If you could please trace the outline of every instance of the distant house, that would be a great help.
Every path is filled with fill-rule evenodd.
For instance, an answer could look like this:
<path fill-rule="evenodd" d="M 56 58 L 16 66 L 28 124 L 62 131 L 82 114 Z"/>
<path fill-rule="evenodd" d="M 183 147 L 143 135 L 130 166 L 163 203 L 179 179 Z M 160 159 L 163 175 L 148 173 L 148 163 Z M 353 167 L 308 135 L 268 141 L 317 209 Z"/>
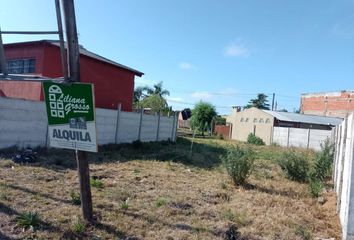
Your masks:
<path fill-rule="evenodd" d="M 30 100 L 43 101 L 43 95 L 41 81 L 52 78 L 59 78 L 63 76 L 60 54 L 59 41 L 49 40 L 14 43 L 4 45 L 5 54 L 9 76 L 7 79 L 0 79 L 0 96 L 26 99 Z M 81 82 L 94 83 L 95 95 L 95 102 L 97 107 L 112 109 L 117 109 L 118 103 L 122 103 L 122 110 L 127 111 L 132 111 L 132 107 L 134 87 L 134 80 L 135 76 L 141 77 L 143 73 L 108 59 L 89 51 L 80 45 L 80 68 Z M 26 81 L 18 81 L 16 76 L 20 74 L 31 75 Z M 38 76 L 38 78 L 32 76 L 34 75 Z"/>
<path fill-rule="evenodd" d="M 281 112 L 257 109 L 258 108 L 251 108 L 243 111 L 238 111 L 236 108 L 226 120 L 232 124 L 232 129 L 231 138 L 236 140 L 247 141 L 248 134 L 253 133 L 264 140 L 265 144 L 270 144 L 272 136 L 272 127 L 286 127 L 295 128 L 312 129 L 331 130 L 334 126 L 338 125 L 342 122 L 342 118 L 327 117 L 301 114 L 285 112 Z"/>
<path fill-rule="evenodd" d="M 307 93 L 301 95 L 301 110 L 300 108 L 301 113 L 308 114 L 323 116 L 339 117 L 344 118 L 348 116 L 352 112 L 354 112 L 354 90 L 346 90 L 342 91 L 329 92 L 313 93 Z"/>

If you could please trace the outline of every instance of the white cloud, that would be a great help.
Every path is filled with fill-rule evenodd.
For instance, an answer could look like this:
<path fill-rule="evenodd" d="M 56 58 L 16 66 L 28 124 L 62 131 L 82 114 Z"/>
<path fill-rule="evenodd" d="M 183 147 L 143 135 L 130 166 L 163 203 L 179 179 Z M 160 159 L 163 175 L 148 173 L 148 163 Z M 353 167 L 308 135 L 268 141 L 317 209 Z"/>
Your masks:
<path fill-rule="evenodd" d="M 183 98 L 177 97 L 167 97 L 167 99 L 166 97 L 167 101 L 175 102 L 179 103 L 177 102 L 182 102 L 183 100 Z"/>
<path fill-rule="evenodd" d="M 250 53 L 249 49 L 245 46 L 242 44 L 237 44 L 233 43 L 231 44 L 225 48 L 224 52 L 225 56 L 236 57 L 248 57 Z"/>
<path fill-rule="evenodd" d="M 179 68 L 184 70 L 188 70 L 193 69 L 196 67 L 192 64 L 187 62 L 180 62 L 179 64 Z"/>
<path fill-rule="evenodd" d="M 197 91 L 193 93 L 189 96 L 192 98 L 199 100 L 210 100 L 212 98 L 212 94 L 211 94 L 207 91 Z"/>

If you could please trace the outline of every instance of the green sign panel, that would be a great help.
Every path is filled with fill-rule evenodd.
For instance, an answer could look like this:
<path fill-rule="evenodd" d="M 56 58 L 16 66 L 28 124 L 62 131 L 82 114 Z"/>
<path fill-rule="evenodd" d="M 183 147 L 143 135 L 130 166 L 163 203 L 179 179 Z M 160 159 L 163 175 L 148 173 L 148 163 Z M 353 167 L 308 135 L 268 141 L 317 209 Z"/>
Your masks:
<path fill-rule="evenodd" d="M 45 98 L 46 107 L 48 119 L 48 133 L 50 142 L 50 146 L 54 147 L 71 149 L 94 152 L 97 152 L 96 128 L 95 121 L 94 96 L 92 84 L 72 83 L 43 82 L 43 87 Z"/>

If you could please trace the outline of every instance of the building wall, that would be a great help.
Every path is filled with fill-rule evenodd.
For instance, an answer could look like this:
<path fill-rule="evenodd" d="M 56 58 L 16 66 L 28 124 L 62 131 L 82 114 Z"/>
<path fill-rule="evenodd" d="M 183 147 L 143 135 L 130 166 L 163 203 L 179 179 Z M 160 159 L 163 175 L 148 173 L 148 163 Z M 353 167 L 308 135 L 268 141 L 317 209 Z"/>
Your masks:
<path fill-rule="evenodd" d="M 94 83 L 95 99 L 96 107 L 112 109 L 117 109 L 118 103 L 122 103 L 122 111 L 132 111 L 132 107 L 134 87 L 134 79 L 135 75 L 132 71 L 125 70 L 89 57 L 82 55 L 80 57 L 80 68 L 81 82 Z M 33 43 L 13 46 L 9 45 L 5 47 L 6 59 L 31 58 L 36 58 L 36 65 L 35 74 L 41 75 L 46 77 L 55 78 L 63 76 L 60 55 L 60 51 L 58 47 L 48 44 Z M 31 100 L 44 101 L 42 89 L 37 82 L 19 83 L 5 83 L 0 85 L 0 89 L 4 92 L 5 96 L 15 98 L 21 98 Z"/>
<path fill-rule="evenodd" d="M 310 114 L 324 116 L 338 117 L 345 118 L 349 114 L 354 111 L 354 91 L 343 91 L 339 92 L 318 93 L 310 94 L 303 94 L 301 97 L 301 112 L 305 114 Z"/>
<path fill-rule="evenodd" d="M 269 145 L 271 142 L 272 133 L 272 129 L 274 122 L 274 117 L 256 108 L 252 108 L 239 112 L 234 111 L 228 119 L 228 121 L 232 123 L 232 139 L 243 141 L 247 141 L 247 138 L 250 133 L 255 133 L 255 135 L 263 139 L 264 142 Z M 263 119 L 263 123 L 258 122 L 261 119 Z M 267 124 L 266 121 L 268 118 L 269 122 Z M 254 119 L 257 119 L 257 122 L 254 122 Z M 245 121 L 241 121 L 242 118 Z M 248 118 L 248 121 L 245 120 Z"/>
<path fill-rule="evenodd" d="M 231 124 L 227 125 L 215 125 L 214 128 L 214 134 L 216 134 L 218 136 L 223 136 L 224 139 L 229 139 L 230 137 Z"/>

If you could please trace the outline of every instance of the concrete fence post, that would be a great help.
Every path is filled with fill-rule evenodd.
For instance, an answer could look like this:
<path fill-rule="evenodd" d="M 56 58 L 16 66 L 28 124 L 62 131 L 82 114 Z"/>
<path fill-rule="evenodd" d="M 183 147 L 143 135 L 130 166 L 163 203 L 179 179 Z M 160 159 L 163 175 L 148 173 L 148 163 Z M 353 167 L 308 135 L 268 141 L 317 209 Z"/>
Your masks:
<path fill-rule="evenodd" d="M 141 140 L 141 134 L 143 119 L 143 115 L 144 109 L 141 109 L 140 116 L 139 129 L 138 136 L 138 140 L 142 141 Z"/>
<path fill-rule="evenodd" d="M 270 145 L 274 144 L 273 143 L 274 127 L 272 125 L 270 133 Z"/>
<path fill-rule="evenodd" d="M 49 127 L 47 122 L 46 134 L 45 139 L 45 147 L 48 148 L 49 144 Z"/>
<path fill-rule="evenodd" d="M 118 103 L 117 110 L 116 126 L 115 133 L 115 143 L 116 145 L 119 141 L 120 122 L 121 122 L 120 120 L 121 116 L 121 103 Z"/>
<path fill-rule="evenodd" d="M 290 138 L 290 128 L 288 128 L 287 135 L 287 148 L 289 148 Z"/>
<path fill-rule="evenodd" d="M 309 149 L 310 142 L 311 130 L 312 129 L 308 129 L 307 136 L 307 149 Z"/>
<path fill-rule="evenodd" d="M 161 113 L 159 111 L 158 116 L 157 128 L 156 137 L 156 141 L 160 140 L 159 139 L 160 124 L 161 117 Z"/>
<path fill-rule="evenodd" d="M 172 128 L 171 135 L 171 141 L 174 141 L 175 125 L 176 115 L 176 113 L 174 113 L 173 118 Z"/>
<path fill-rule="evenodd" d="M 341 207 L 341 201 L 343 182 L 343 175 L 345 158 L 345 154 L 347 137 L 347 132 L 348 118 L 346 118 L 344 122 L 344 126 L 343 137 L 342 145 L 340 150 L 342 154 L 340 159 L 337 160 L 341 162 L 340 176 L 339 182 L 340 180 L 339 188 L 337 194 L 337 212 L 339 212 Z"/>

